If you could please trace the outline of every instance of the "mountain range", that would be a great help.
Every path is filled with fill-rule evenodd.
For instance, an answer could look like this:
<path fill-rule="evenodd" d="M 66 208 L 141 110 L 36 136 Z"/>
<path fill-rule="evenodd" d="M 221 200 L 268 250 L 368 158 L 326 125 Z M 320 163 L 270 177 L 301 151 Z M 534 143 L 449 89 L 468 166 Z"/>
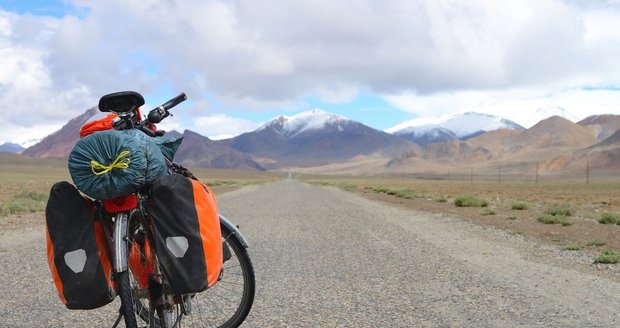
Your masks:
<path fill-rule="evenodd" d="M 0 153 L 21 153 L 24 149 L 21 145 L 13 143 L 7 142 L 0 145 Z"/>
<path fill-rule="evenodd" d="M 466 140 L 489 131 L 501 129 L 524 130 L 524 128 L 516 123 L 506 119 L 491 115 L 472 112 L 455 115 L 437 124 L 430 124 L 418 125 L 415 120 L 411 121 L 406 121 L 386 130 L 388 132 L 407 139 L 421 146 L 453 140 L 457 139 L 462 140 Z"/>
<path fill-rule="evenodd" d="M 395 172 L 419 172 L 423 170 L 446 172 L 465 167 L 475 167 L 480 170 L 495 170 L 499 165 L 515 172 L 529 172 L 536 169 L 550 173 L 581 170 L 587 165 L 600 170 L 620 170 L 620 115 L 594 115 L 576 123 L 558 116 L 552 116 L 527 129 L 509 120 L 494 116 L 472 112 L 461 114 L 432 125 L 416 125 L 406 121 L 384 132 L 344 117 L 320 110 L 311 110 L 292 116 L 277 116 L 257 129 L 226 140 L 212 140 L 188 129 L 181 133 L 171 130 L 172 135 L 183 136 L 184 140 L 175 157 L 175 161 L 191 167 L 255 170 L 294 170 L 303 172 L 357 174 L 371 174 Z M 97 112 L 97 108 L 91 108 L 36 144 L 23 151 L 22 155 L 34 157 L 66 157 L 79 137 L 79 128 Z"/>
<path fill-rule="evenodd" d="M 257 158 L 266 167 L 272 169 L 287 167 L 312 167 L 346 160 L 359 155 L 378 154 L 382 156 L 393 156 L 415 146 L 408 141 L 385 132 L 374 129 L 363 124 L 343 117 L 320 110 L 312 110 L 290 117 L 280 116 L 271 120 L 253 132 L 245 133 L 231 139 L 220 141 L 224 144 Z"/>

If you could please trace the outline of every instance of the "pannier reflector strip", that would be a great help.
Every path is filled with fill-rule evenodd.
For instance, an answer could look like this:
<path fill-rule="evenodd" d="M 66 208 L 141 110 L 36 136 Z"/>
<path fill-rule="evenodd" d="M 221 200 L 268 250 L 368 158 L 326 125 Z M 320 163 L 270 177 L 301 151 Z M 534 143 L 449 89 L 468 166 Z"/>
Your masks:
<path fill-rule="evenodd" d="M 178 236 L 180 237 L 167 237 L 166 240 L 166 245 L 167 247 L 175 257 L 179 258 L 183 258 L 185 254 L 188 249 L 189 245 L 188 241 L 186 237 Z"/>
<path fill-rule="evenodd" d="M 66 264 L 73 272 L 78 273 L 82 272 L 85 266 L 86 260 L 87 258 L 85 250 L 81 249 L 65 253 L 64 258 Z"/>

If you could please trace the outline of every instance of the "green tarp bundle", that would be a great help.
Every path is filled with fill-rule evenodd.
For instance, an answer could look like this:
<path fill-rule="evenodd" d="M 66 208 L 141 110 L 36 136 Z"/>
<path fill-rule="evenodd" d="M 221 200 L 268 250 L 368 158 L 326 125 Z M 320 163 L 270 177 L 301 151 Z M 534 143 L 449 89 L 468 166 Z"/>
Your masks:
<path fill-rule="evenodd" d="M 94 133 L 78 141 L 69 155 L 69 170 L 74 183 L 80 191 L 92 198 L 101 200 L 114 198 L 130 194 L 153 182 L 159 177 L 167 173 L 168 168 L 164 155 L 171 160 L 180 142 L 180 138 L 168 137 L 151 138 L 139 130 L 126 130 L 122 131 L 110 130 Z"/>

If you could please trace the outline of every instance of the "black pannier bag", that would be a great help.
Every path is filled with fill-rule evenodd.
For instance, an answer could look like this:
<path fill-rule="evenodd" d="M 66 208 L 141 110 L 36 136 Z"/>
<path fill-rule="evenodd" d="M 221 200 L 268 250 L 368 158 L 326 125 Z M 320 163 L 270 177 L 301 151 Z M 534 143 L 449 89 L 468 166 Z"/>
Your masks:
<path fill-rule="evenodd" d="M 154 224 L 155 250 L 172 292 L 176 295 L 200 292 L 215 284 L 219 277 L 223 262 L 222 243 L 218 212 L 215 198 L 210 188 L 197 180 L 189 179 L 177 173 L 159 178 L 152 186 L 148 209 Z"/>
<path fill-rule="evenodd" d="M 81 196 L 77 189 L 67 181 L 57 183 L 52 186 L 46 208 L 47 246 L 48 264 L 61 301 L 70 309 L 94 309 L 110 303 L 116 296 L 115 285 L 112 279 L 112 267 L 106 246 L 106 241 L 99 221 L 95 220 L 95 211 L 92 201 Z"/>

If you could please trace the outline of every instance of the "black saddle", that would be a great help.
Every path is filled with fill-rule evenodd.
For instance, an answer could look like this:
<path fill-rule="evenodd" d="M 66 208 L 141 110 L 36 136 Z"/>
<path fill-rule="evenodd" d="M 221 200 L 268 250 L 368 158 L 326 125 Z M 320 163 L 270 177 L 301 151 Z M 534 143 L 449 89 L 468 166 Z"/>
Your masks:
<path fill-rule="evenodd" d="M 142 95 L 136 92 L 132 91 L 122 91 L 124 92 L 119 92 L 108 94 L 102 97 L 101 98 L 98 105 L 100 112 L 109 112 L 124 113 L 132 111 L 136 109 L 145 104 L 145 101 Z"/>

